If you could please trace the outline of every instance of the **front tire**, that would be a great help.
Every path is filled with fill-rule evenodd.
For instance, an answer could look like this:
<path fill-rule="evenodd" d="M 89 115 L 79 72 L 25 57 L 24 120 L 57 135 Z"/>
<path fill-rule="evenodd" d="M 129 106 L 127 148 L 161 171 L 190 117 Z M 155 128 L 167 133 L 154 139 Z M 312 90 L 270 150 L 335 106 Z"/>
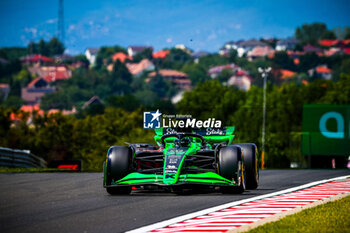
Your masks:
<path fill-rule="evenodd" d="M 119 146 L 114 146 L 109 149 L 107 157 L 106 172 L 105 171 L 106 179 L 106 185 L 112 185 L 116 181 L 126 176 L 130 171 L 132 156 L 131 150 L 127 147 Z M 109 194 L 114 195 L 125 195 L 131 193 L 131 186 L 123 186 L 119 187 L 107 187 L 106 190 Z"/>
<path fill-rule="evenodd" d="M 131 187 L 127 186 L 125 187 L 107 187 L 106 189 L 107 193 L 109 193 L 111 195 L 126 195 L 130 194 L 131 190 Z"/>
<path fill-rule="evenodd" d="M 234 144 L 241 147 L 242 149 L 246 175 L 246 188 L 249 189 L 255 189 L 258 187 L 259 181 L 259 175 L 258 156 L 258 152 L 257 147 L 255 144 L 251 143 L 242 143 L 238 144 Z"/>
<path fill-rule="evenodd" d="M 221 193 L 228 193 L 233 194 L 231 193 L 239 194 L 244 192 L 245 188 L 245 180 L 244 165 L 241 154 L 241 148 L 236 146 L 228 146 L 223 148 L 219 151 L 218 160 L 218 166 L 219 174 L 225 178 L 234 181 L 237 186 L 225 186 L 221 187 Z"/>

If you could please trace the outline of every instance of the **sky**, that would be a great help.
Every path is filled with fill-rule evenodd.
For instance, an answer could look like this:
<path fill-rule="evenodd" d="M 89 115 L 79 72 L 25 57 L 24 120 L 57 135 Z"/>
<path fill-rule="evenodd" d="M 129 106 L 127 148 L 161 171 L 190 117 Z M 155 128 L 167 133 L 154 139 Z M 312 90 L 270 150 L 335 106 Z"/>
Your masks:
<path fill-rule="evenodd" d="M 326 24 L 329 29 L 339 27 L 350 26 L 350 1 L 346 0 L 219 0 L 110 0 L 103 1 L 89 0 L 82 1 L 73 0 L 64 0 L 64 20 L 66 53 L 73 54 L 83 53 L 86 48 L 95 48 L 116 45 L 127 47 L 131 45 L 142 45 L 153 46 L 155 52 L 164 48 L 173 47 L 177 44 L 183 44 L 195 51 L 202 51 L 215 52 L 227 42 L 243 39 L 262 38 L 287 38 L 293 36 L 296 28 L 306 23 L 321 22 Z M 58 20 L 58 0 L 0 0 L 0 47 L 18 46 L 25 47 L 31 41 L 48 40 L 53 36 L 57 36 Z"/>

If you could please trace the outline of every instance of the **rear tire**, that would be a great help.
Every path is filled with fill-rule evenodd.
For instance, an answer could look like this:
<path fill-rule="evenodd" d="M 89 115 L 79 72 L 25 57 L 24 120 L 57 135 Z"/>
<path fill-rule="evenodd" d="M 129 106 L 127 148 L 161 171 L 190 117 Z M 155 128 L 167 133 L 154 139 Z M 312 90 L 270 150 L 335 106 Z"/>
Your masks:
<path fill-rule="evenodd" d="M 259 176 L 258 155 L 258 151 L 256 145 L 252 143 L 242 143 L 238 144 L 233 144 L 235 145 L 240 146 L 242 150 L 243 159 L 245 167 L 246 177 L 246 188 L 249 189 L 255 189 L 258 187 L 259 181 Z"/>
<path fill-rule="evenodd" d="M 221 193 L 238 194 L 243 193 L 245 189 L 245 181 L 244 166 L 241 155 L 241 148 L 236 146 L 228 146 L 223 148 L 219 151 L 218 160 L 218 166 L 219 174 L 225 178 L 235 182 L 238 186 L 225 186 L 221 187 Z"/>
<path fill-rule="evenodd" d="M 130 173 L 131 159 L 132 158 L 131 151 L 128 147 L 118 146 L 114 146 L 109 149 L 107 157 L 106 176 L 106 185 L 110 185 L 114 182 L 124 177 Z M 106 190 L 109 194 L 114 195 L 125 195 L 131 193 L 131 186 L 123 186 L 119 187 L 107 187 Z"/>

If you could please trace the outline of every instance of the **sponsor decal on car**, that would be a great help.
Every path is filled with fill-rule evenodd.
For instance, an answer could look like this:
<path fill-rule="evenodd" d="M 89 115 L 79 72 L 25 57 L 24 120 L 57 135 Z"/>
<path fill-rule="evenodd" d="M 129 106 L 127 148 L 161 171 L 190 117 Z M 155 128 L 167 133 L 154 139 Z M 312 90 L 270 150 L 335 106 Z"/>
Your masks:
<path fill-rule="evenodd" d="M 185 154 L 186 150 L 182 149 L 171 149 L 173 148 L 169 149 L 168 150 L 166 154 L 165 168 L 164 171 L 166 173 L 176 173 L 183 157 Z"/>

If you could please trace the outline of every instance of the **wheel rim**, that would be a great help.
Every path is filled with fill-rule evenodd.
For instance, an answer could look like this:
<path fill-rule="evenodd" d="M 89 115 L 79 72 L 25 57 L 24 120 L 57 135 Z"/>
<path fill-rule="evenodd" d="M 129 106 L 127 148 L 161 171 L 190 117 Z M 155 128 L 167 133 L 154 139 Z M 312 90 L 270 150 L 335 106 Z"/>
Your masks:
<path fill-rule="evenodd" d="M 242 186 L 245 190 L 245 181 L 246 183 L 244 172 L 245 174 L 243 163 L 244 162 L 240 161 L 238 163 L 237 179 L 237 186 Z"/>

